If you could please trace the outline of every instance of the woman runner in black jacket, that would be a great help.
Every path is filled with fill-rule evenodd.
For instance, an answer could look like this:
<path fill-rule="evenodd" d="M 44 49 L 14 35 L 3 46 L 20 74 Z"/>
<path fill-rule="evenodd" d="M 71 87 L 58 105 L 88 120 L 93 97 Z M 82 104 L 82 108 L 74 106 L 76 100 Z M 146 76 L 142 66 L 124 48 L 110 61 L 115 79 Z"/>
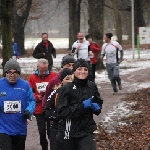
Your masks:
<path fill-rule="evenodd" d="M 49 129 L 50 133 L 49 134 L 50 146 L 50 150 L 54 150 L 56 136 L 58 128 L 58 122 L 57 115 L 55 107 L 56 105 L 57 97 L 59 90 L 60 87 L 64 85 L 68 82 L 72 82 L 72 70 L 68 69 L 69 68 L 64 68 L 61 73 L 60 76 L 60 78 L 61 82 L 59 86 L 55 87 L 56 88 L 52 91 L 47 100 L 46 103 L 44 110 L 44 113 L 47 120 L 49 120 L 49 125 L 50 123 Z"/>
<path fill-rule="evenodd" d="M 82 59 L 78 59 L 74 64 L 73 68 L 74 74 L 74 78 L 73 82 L 68 83 L 60 88 L 59 90 L 57 102 L 56 104 L 57 116 L 59 120 L 58 125 L 58 133 L 56 139 L 56 149 L 54 150 L 96 150 L 96 145 L 95 138 L 93 133 L 97 128 L 96 124 L 93 118 L 93 114 L 99 115 L 101 111 L 103 101 L 101 97 L 97 87 L 95 83 L 90 81 L 87 79 L 88 75 L 88 65 L 86 61 Z"/>

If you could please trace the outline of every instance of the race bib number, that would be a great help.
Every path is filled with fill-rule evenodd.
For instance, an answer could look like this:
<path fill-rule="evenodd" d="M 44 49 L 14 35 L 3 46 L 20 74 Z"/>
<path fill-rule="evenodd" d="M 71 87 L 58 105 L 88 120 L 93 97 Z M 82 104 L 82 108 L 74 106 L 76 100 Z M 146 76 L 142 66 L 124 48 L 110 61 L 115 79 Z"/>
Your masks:
<path fill-rule="evenodd" d="M 7 113 L 19 113 L 17 112 L 21 113 L 21 100 L 17 101 L 4 101 L 4 112 Z"/>
<path fill-rule="evenodd" d="M 36 86 L 39 93 L 41 92 L 45 92 L 46 91 L 46 87 L 48 84 L 48 82 L 43 82 L 39 83 L 36 83 Z"/>
<path fill-rule="evenodd" d="M 115 52 L 110 52 L 109 54 L 108 52 L 108 57 L 114 57 L 115 56 Z"/>

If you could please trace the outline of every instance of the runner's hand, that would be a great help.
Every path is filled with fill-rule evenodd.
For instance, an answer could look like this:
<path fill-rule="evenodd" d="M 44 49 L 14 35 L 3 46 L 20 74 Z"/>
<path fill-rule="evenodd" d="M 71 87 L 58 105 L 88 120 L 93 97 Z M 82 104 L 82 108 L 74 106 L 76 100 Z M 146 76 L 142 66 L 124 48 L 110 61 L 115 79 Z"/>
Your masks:
<path fill-rule="evenodd" d="M 30 117 L 30 112 L 27 110 L 25 110 L 22 116 L 24 119 L 29 119 Z"/>

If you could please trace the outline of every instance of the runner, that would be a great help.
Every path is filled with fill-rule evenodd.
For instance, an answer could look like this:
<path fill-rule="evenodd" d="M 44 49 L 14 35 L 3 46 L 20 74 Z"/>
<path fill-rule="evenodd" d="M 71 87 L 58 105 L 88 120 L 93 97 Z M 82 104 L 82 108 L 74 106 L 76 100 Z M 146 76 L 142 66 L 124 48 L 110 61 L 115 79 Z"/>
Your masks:
<path fill-rule="evenodd" d="M 88 80 L 88 63 L 83 59 L 79 59 L 74 63 L 73 70 L 74 74 L 74 78 L 72 82 L 70 82 L 63 86 L 59 89 L 58 97 L 56 106 L 58 121 L 59 119 L 58 128 L 58 133 L 56 139 L 56 149 L 54 150 L 96 150 L 96 143 L 95 138 L 93 133 L 97 128 L 96 124 L 93 118 L 93 114 L 98 115 L 100 114 L 102 106 L 103 101 L 100 96 L 100 94 L 95 83 Z"/>
<path fill-rule="evenodd" d="M 32 91 L 28 82 L 20 78 L 21 70 L 19 63 L 15 60 L 13 59 L 9 59 L 11 60 L 7 61 L 4 67 L 4 72 L 7 76 L 0 79 L 0 149 L 3 150 L 25 150 L 25 144 L 27 133 L 27 124 L 29 124 L 29 120 L 35 109 L 35 105 L 36 105 L 34 97 Z"/>
<path fill-rule="evenodd" d="M 93 81 L 92 70 L 92 65 L 90 61 L 90 57 L 92 56 L 92 52 L 90 48 L 90 44 L 89 41 L 86 41 L 83 33 L 81 32 L 80 31 L 77 35 L 77 39 L 79 39 L 73 43 L 72 48 L 72 54 L 77 54 L 77 59 L 80 59 L 81 58 L 85 60 L 88 64 L 88 79 L 91 81 Z"/>
<path fill-rule="evenodd" d="M 12 37 L 12 59 L 15 59 L 16 60 L 20 58 L 18 47 L 18 45 L 15 41 L 14 43 L 14 37 Z"/>
<path fill-rule="evenodd" d="M 39 43 L 38 44 L 35 48 L 35 50 L 33 52 L 32 56 L 37 59 L 44 58 L 48 60 L 49 64 L 48 68 L 50 72 L 52 70 L 53 64 L 53 58 L 56 58 L 56 50 L 53 45 L 48 39 L 48 33 L 42 33 L 41 37 L 42 39 L 43 40 Z"/>
<path fill-rule="evenodd" d="M 93 80 L 95 83 L 95 73 L 98 60 L 98 54 L 100 50 L 100 48 L 99 44 L 92 40 L 91 34 L 90 36 L 89 34 L 85 36 L 86 40 L 89 41 L 90 45 L 90 49 L 92 50 L 93 55 L 90 59 L 92 66 L 92 72 Z"/>
<path fill-rule="evenodd" d="M 108 74 L 108 78 L 110 79 L 112 87 L 113 87 L 113 94 L 116 94 L 118 91 L 116 84 L 117 83 L 120 91 L 121 89 L 122 91 L 121 79 L 119 75 L 119 64 L 122 62 L 123 58 L 123 52 L 122 47 L 119 43 L 115 41 L 111 41 L 111 37 L 113 36 L 112 33 L 106 33 L 104 37 L 104 39 L 106 43 L 103 44 L 101 54 L 101 58 L 103 59 L 106 54 L 106 66 Z M 120 60 L 118 57 L 118 51 L 120 51 Z"/>
<path fill-rule="evenodd" d="M 34 116 L 36 117 L 38 129 L 40 137 L 40 144 L 42 148 L 42 150 L 48 150 L 48 142 L 46 136 L 46 122 L 45 117 L 43 113 L 42 100 L 44 96 L 46 88 L 46 87 L 48 83 L 53 77 L 57 76 L 57 74 L 55 72 L 51 71 L 48 70 L 48 60 L 42 58 L 38 60 L 37 65 L 37 69 L 34 74 L 31 74 L 29 78 L 29 83 L 31 87 L 34 94 L 34 96 L 36 100 L 36 108 L 34 112 Z M 47 135 L 49 135 L 49 126 L 47 123 L 48 128 L 47 129 Z"/>
<path fill-rule="evenodd" d="M 62 70 L 65 68 L 68 68 L 72 70 L 73 69 L 73 65 L 76 60 L 77 59 L 73 58 L 75 57 L 69 54 L 65 55 L 62 59 L 61 65 L 61 69 L 57 75 L 57 76 L 54 77 L 48 84 L 46 88 L 45 94 L 43 98 L 42 103 L 43 109 L 45 106 L 45 104 L 48 98 L 48 97 L 54 89 L 55 89 L 59 86 L 61 82 L 61 78 L 60 78 Z"/>
<path fill-rule="evenodd" d="M 64 68 L 61 73 L 60 75 L 60 79 L 61 81 L 59 85 L 58 87 L 57 85 L 57 89 L 54 89 L 51 93 L 47 100 L 44 110 L 44 113 L 46 117 L 50 122 L 50 139 L 49 137 L 50 143 L 50 150 L 54 150 L 54 148 L 57 143 L 55 143 L 56 137 L 58 130 L 58 122 L 56 108 L 55 109 L 56 105 L 57 97 L 59 93 L 59 87 L 63 86 L 64 85 L 68 82 L 72 82 L 72 70 L 68 69 L 69 68 Z"/>

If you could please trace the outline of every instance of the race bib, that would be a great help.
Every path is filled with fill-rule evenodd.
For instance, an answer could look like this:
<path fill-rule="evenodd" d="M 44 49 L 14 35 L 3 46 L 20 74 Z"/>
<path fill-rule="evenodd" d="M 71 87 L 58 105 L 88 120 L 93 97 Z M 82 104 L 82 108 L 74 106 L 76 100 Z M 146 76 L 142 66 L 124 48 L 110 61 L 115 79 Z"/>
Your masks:
<path fill-rule="evenodd" d="M 7 113 L 21 113 L 21 100 L 17 100 L 19 101 L 4 101 L 4 112 Z"/>
<path fill-rule="evenodd" d="M 108 57 L 114 57 L 115 56 L 115 52 L 111 51 L 113 52 L 108 53 Z"/>
<path fill-rule="evenodd" d="M 41 92 L 45 92 L 46 91 L 46 87 L 48 84 L 48 82 L 43 82 L 39 83 L 36 83 L 36 86 L 39 93 Z"/>

